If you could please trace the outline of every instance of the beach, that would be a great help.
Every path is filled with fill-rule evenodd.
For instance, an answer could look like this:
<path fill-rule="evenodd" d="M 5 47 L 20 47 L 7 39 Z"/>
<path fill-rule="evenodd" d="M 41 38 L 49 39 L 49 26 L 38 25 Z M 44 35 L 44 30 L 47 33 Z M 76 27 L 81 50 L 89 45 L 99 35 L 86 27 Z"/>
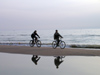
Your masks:
<path fill-rule="evenodd" d="M 99 49 L 95 49 L 83 48 L 68 48 L 62 49 L 58 48 L 54 49 L 51 47 L 39 47 L 41 48 L 36 47 L 22 46 L 14 46 L 10 45 L 12 46 L 8 45 L 0 45 L 0 51 L 1 53 L 5 53 L 20 54 L 33 55 L 48 56 L 100 56 L 100 50 Z"/>
<path fill-rule="evenodd" d="M 100 20 L 100 0 L 5 0 L 0 0 L 0 75 L 100 75 Z M 38 41 L 40 41 L 41 47 L 38 47 Z M 34 47 L 31 47 L 30 41 L 33 45 L 34 42 Z M 56 50 L 52 47 L 55 47 L 53 45 L 57 46 Z M 54 34 L 57 38 L 55 40 Z M 56 41 L 55 44 L 52 43 Z M 30 36 L 33 34 L 33 37 Z M 64 47 L 64 49 L 60 48 Z"/>

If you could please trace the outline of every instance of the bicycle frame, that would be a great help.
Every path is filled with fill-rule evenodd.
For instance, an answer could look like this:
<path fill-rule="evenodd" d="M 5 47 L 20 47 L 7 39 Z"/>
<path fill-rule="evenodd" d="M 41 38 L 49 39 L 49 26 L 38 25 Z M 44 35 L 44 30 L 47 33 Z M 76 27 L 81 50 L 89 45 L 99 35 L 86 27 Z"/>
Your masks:
<path fill-rule="evenodd" d="M 32 41 L 31 39 L 29 43 L 32 48 L 36 43 L 37 47 L 41 47 L 41 42 L 38 38 L 36 42 L 34 38 Z"/>
<path fill-rule="evenodd" d="M 64 49 L 66 46 L 65 42 L 61 40 L 61 39 L 60 37 L 59 43 L 59 47 L 62 49 Z M 52 43 L 52 47 L 55 49 L 57 46 L 57 40 L 54 40 Z"/>

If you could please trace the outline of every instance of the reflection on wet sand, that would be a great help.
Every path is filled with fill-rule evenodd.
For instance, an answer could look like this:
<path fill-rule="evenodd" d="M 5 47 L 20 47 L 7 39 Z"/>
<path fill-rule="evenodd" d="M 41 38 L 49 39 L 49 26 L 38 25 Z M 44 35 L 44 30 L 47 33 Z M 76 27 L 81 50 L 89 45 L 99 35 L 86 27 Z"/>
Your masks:
<path fill-rule="evenodd" d="M 66 57 L 64 56 L 56 56 L 54 59 L 54 63 L 57 69 L 59 68 L 59 66 L 64 60 L 61 59 Z M 37 63 L 40 59 L 42 57 L 38 57 L 38 55 L 33 55 L 32 58 L 31 58 L 35 65 L 37 65 Z"/>
<path fill-rule="evenodd" d="M 32 60 L 35 64 L 36 66 L 37 64 L 37 63 L 39 60 L 41 58 L 36 55 L 33 55 Z"/>
<path fill-rule="evenodd" d="M 61 56 L 58 56 L 54 59 L 54 63 L 57 69 L 59 68 L 59 66 L 64 60 L 61 59 L 65 57 Z"/>

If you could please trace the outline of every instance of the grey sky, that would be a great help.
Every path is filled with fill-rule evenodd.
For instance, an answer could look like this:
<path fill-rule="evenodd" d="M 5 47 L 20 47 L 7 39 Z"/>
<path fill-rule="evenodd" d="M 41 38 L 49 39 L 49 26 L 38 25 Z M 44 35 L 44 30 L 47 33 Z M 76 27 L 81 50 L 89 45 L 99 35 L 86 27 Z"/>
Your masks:
<path fill-rule="evenodd" d="M 0 29 L 4 30 L 5 29 L 11 29 L 13 30 L 18 29 L 61 29 L 78 28 L 100 28 L 100 0 L 0 0 Z"/>

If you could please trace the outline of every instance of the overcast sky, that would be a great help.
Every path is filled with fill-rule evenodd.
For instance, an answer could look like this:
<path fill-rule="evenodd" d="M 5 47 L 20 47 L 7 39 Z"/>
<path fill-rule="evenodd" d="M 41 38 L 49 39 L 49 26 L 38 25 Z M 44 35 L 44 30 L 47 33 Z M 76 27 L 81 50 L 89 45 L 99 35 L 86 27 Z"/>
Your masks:
<path fill-rule="evenodd" d="M 0 30 L 11 29 L 11 30 L 22 29 L 62 29 L 79 28 L 100 28 L 100 0 L 0 0 Z"/>

